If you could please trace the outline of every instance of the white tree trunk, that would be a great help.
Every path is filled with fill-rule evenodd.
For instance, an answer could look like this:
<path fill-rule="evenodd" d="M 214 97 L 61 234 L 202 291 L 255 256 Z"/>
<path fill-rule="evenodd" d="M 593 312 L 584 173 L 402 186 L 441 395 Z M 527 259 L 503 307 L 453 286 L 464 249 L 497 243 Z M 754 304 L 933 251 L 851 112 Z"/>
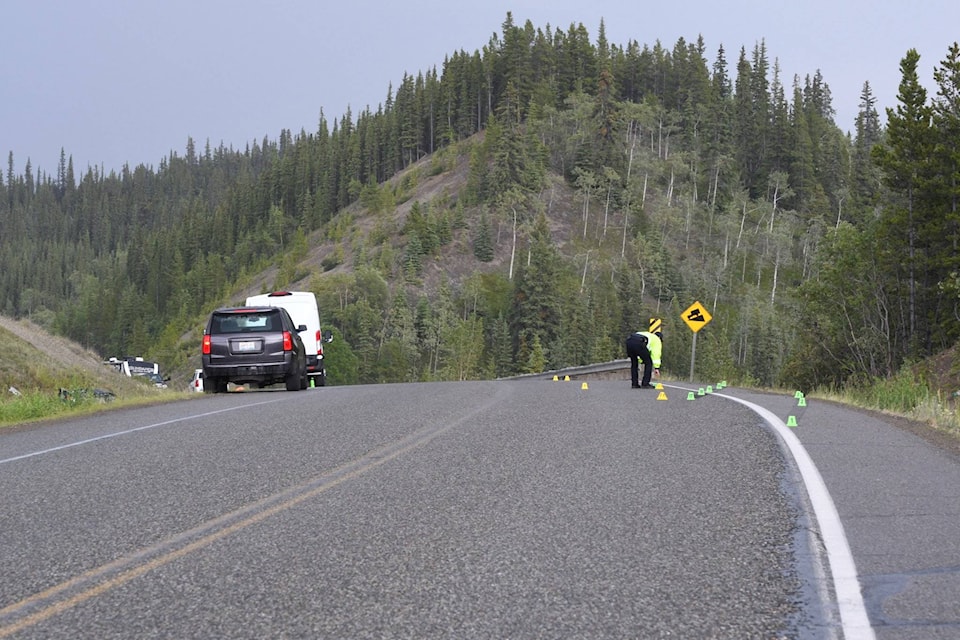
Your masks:
<path fill-rule="evenodd" d="M 517 233 L 517 213 L 516 208 L 513 208 L 513 236 L 508 279 L 512 281 L 515 257 Z"/>

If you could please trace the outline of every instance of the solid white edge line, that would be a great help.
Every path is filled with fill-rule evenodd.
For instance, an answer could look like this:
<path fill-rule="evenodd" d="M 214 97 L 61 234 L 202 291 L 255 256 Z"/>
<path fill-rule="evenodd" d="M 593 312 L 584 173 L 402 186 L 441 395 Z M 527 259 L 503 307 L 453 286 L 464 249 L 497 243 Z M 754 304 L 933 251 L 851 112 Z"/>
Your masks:
<path fill-rule="evenodd" d="M 118 432 L 111 433 L 42 450 L 36 451 L 5 459 L 0 459 L 0 465 L 7 463 L 30 458 L 87 444 L 158 427 L 185 421 L 214 415 L 258 405 L 272 403 L 280 400 L 271 400 L 232 407 L 224 409 L 186 416 L 179 418 L 133 428 Z"/>
<path fill-rule="evenodd" d="M 730 395 L 714 393 L 713 395 L 732 400 L 748 407 L 770 424 L 785 443 L 793 456 L 805 485 L 822 537 L 833 582 L 845 640 L 875 640 L 875 634 L 869 620 L 862 596 L 854 560 L 838 512 L 820 473 L 813 461 L 795 434 L 775 415 L 764 407 Z"/>

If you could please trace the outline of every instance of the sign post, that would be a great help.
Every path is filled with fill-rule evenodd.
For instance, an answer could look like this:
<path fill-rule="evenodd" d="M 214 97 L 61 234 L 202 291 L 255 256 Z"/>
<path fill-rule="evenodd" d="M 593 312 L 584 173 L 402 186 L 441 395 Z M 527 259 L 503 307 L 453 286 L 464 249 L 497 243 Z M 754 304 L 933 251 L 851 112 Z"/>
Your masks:
<path fill-rule="evenodd" d="M 689 381 L 693 383 L 697 338 L 697 333 L 713 318 L 710 314 L 699 301 L 695 302 L 682 313 L 681 318 L 694 333 L 692 344 L 691 360 Z"/>

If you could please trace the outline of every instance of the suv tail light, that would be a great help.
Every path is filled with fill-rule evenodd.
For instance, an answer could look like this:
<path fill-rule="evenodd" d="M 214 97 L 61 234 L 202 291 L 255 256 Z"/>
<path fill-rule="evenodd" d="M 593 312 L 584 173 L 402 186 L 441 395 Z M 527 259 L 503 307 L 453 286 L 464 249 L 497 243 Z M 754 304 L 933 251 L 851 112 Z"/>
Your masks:
<path fill-rule="evenodd" d="M 293 342 L 291 334 L 289 331 L 284 331 L 282 335 L 283 335 L 283 347 L 284 351 L 293 351 Z"/>
<path fill-rule="evenodd" d="M 208 334 L 203 336 L 202 343 L 202 355 L 211 355 L 211 336 Z"/>

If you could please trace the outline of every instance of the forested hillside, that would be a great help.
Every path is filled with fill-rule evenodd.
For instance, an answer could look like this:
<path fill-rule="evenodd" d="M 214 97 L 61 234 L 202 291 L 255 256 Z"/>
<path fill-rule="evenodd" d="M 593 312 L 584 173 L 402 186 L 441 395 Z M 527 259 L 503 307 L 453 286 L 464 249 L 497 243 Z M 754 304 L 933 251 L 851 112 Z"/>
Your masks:
<path fill-rule="evenodd" d="M 762 41 L 733 53 L 680 39 L 672 46 L 607 42 L 602 22 L 594 39 L 582 25 L 559 28 L 514 25 L 509 13 L 500 33 L 475 52 L 454 51 L 439 66 L 403 78 L 378 108 L 329 120 L 321 111 L 316 129 L 251 142 L 242 150 L 186 142 L 185 152 L 116 173 L 88 167 L 79 175 L 65 151 L 55 176 L 17 168 L 12 153 L 0 182 L 0 313 L 38 322 L 104 355 L 143 354 L 171 368 L 187 366 L 197 349 L 196 329 L 212 307 L 239 300 L 245 288 L 298 286 L 317 292 L 325 321 L 338 335 L 329 352 L 332 383 L 496 377 L 622 357 L 622 338 L 655 315 L 666 318 L 666 369 L 686 376 L 692 335 L 679 319 L 680 311 L 699 299 L 715 318 L 698 336 L 699 375 L 807 388 L 882 377 L 953 344 L 960 332 L 958 251 L 960 180 L 960 49 L 950 44 L 935 73 L 936 95 L 926 96 L 915 51 L 904 52 L 898 103 L 887 107 L 884 127 L 868 82 L 863 83 L 855 134 L 847 137 L 834 123 L 830 89 L 820 73 L 785 79 Z"/>

